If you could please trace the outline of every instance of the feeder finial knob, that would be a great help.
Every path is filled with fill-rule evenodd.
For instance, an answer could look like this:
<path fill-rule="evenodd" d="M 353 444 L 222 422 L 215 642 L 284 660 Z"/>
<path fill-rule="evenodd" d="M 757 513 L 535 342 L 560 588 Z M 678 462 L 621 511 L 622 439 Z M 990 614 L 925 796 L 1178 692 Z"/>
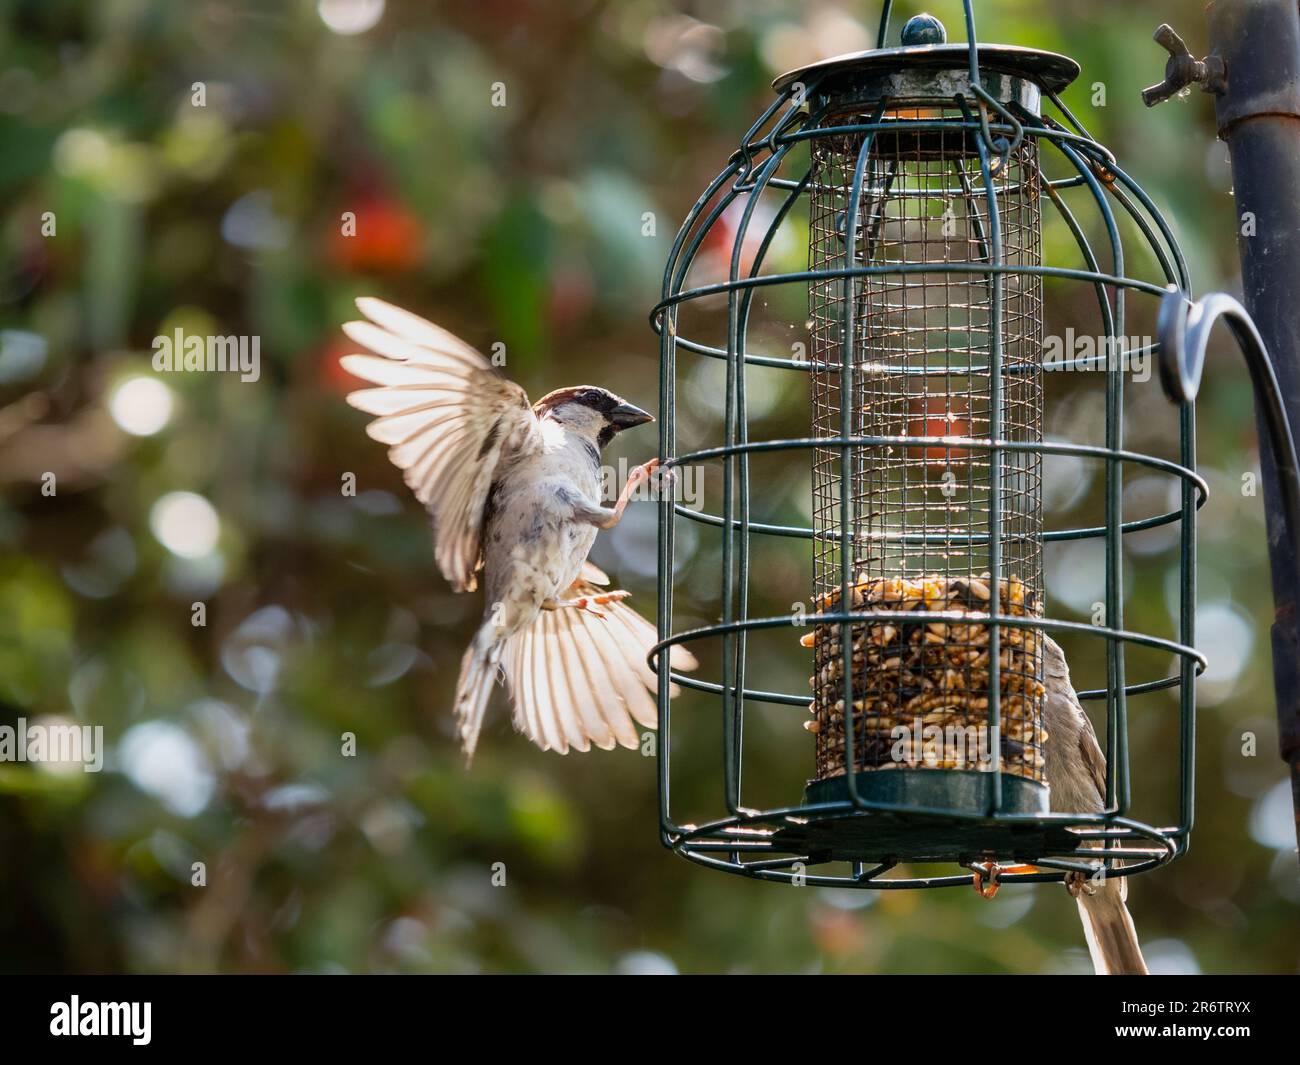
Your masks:
<path fill-rule="evenodd" d="M 932 15 L 923 13 L 910 18 L 904 25 L 901 34 L 901 45 L 906 46 L 945 44 L 947 39 L 946 30 L 941 21 Z"/>

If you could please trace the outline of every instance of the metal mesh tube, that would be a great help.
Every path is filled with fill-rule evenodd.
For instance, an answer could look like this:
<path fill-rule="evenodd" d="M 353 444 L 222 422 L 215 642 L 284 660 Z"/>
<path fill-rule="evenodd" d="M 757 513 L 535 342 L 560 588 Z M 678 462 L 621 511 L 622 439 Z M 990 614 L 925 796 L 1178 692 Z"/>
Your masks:
<path fill-rule="evenodd" d="M 871 147 L 857 217 L 854 266 L 935 263 L 936 270 L 855 278 L 852 419 L 854 436 L 968 437 L 990 439 L 990 332 L 1000 327 L 1002 342 L 1001 439 L 1014 443 L 1042 440 L 1042 282 L 1038 275 L 1004 274 L 1000 323 L 992 322 L 990 276 L 943 269 L 944 264 L 990 262 L 988 199 L 972 132 L 948 128 L 878 133 Z M 990 451 L 960 446 L 890 444 L 857 448 L 851 471 L 853 609 L 897 610 L 899 620 L 852 626 L 855 768 L 988 768 L 988 625 L 960 622 L 925 624 L 906 620 L 909 609 L 988 612 Z M 1042 564 L 1041 456 L 1011 449 L 1001 451 L 1001 612 L 1036 617 L 1043 609 Z M 1041 781 L 1042 636 L 1038 630 L 1001 629 L 1002 770 Z M 810 190 L 810 267 L 815 270 L 845 266 L 845 224 L 862 133 L 815 139 Z M 994 177 L 1004 264 L 1011 266 L 1041 263 L 1040 177 L 1036 142 L 1027 137 Z M 834 277 L 811 284 L 814 434 L 830 438 L 841 435 L 841 340 L 844 282 Z M 841 626 L 822 626 L 815 632 L 814 694 L 817 779 L 840 775 L 845 767 Z M 840 448 L 814 451 L 814 581 L 819 609 L 838 609 L 841 589 Z M 925 105 L 886 113 L 885 118 L 961 119 L 955 108 Z M 866 116 L 847 114 L 842 122 L 867 122 Z"/>

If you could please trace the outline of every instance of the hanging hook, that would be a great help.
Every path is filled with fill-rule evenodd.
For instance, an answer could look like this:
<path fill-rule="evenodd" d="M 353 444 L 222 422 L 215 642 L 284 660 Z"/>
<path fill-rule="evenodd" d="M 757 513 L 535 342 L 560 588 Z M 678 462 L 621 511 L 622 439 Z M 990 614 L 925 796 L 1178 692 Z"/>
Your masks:
<path fill-rule="evenodd" d="M 892 0 L 884 0 L 879 24 L 876 48 L 881 49 L 886 47 L 887 37 L 892 7 Z"/>
<path fill-rule="evenodd" d="M 1161 302 L 1157 323 L 1160 377 L 1166 396 L 1179 405 L 1193 402 L 1199 389 L 1210 332 L 1220 318 L 1228 324 L 1247 362 L 1258 407 L 1268 436 L 1265 442 L 1274 456 L 1289 535 L 1300 546 L 1300 470 L 1292 431 L 1270 355 L 1250 315 L 1238 301 L 1224 293 L 1212 293 L 1197 301 L 1191 301 L 1172 284 Z"/>
<path fill-rule="evenodd" d="M 1011 153 L 1019 147 L 1023 139 L 1023 127 L 1019 120 L 999 101 L 983 87 L 980 76 L 977 39 L 971 0 L 962 0 L 967 33 L 968 67 L 971 92 L 979 102 L 980 135 L 989 154 L 995 157 L 990 164 L 990 172 L 996 176 L 1007 164 Z M 939 19 L 927 14 L 919 14 L 909 19 L 902 29 L 900 44 L 904 47 L 916 47 L 946 43 L 946 31 Z M 877 49 L 886 47 L 892 0 L 884 0 L 877 40 Z M 1009 140 L 1004 136 L 994 136 L 989 124 L 988 112 L 990 108 L 1012 129 L 1012 135 Z"/>
<path fill-rule="evenodd" d="M 974 19 L 972 0 L 963 0 L 963 4 L 968 41 L 969 77 L 972 93 L 980 100 L 980 133 L 989 152 L 997 155 L 998 159 L 996 166 L 990 166 L 991 173 L 997 174 L 1007 164 L 1010 154 L 1018 148 L 1023 139 L 1023 127 L 1011 112 L 984 88 L 980 79 L 977 38 Z M 989 127 L 987 109 L 991 108 L 1012 127 L 1013 135 L 1010 141 L 1003 137 L 994 138 Z"/>
<path fill-rule="evenodd" d="M 1260 450 L 1268 449 L 1273 460 L 1280 497 L 1284 528 L 1279 530 L 1270 522 L 1270 541 L 1275 537 L 1286 540 L 1280 549 L 1294 561 L 1300 550 L 1300 471 L 1292 429 L 1282 393 L 1270 356 L 1255 323 L 1243 306 L 1227 294 L 1215 293 L 1193 302 L 1171 285 L 1161 304 L 1157 322 L 1160 378 L 1168 398 L 1181 405 L 1193 401 L 1199 389 L 1210 331 L 1221 317 L 1229 326 L 1247 363 L 1262 428 Z M 1300 812 L 1300 696 L 1294 685 L 1277 681 L 1276 694 L 1280 755 L 1290 765 L 1297 816 Z M 1280 609 L 1273 628 L 1275 662 L 1294 655 L 1296 631 L 1294 614 Z M 1300 600 L 1300 588 L 1274 592 L 1278 602 Z"/>
<path fill-rule="evenodd" d="M 979 110 L 982 136 L 989 151 L 997 155 L 997 160 L 989 166 L 991 174 L 996 175 L 1005 167 L 1011 154 L 1019 147 L 1023 140 L 1023 126 L 1016 117 L 980 85 L 973 82 L 972 91 L 980 101 Z M 1013 134 L 1010 142 L 1003 136 L 993 137 L 988 121 L 988 107 L 993 108 L 1012 128 Z"/>

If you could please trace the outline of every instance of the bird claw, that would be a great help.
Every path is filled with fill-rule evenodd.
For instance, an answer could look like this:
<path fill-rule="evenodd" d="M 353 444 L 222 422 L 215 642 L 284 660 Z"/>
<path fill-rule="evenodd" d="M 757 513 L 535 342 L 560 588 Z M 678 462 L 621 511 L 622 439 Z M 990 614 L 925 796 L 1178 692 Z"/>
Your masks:
<path fill-rule="evenodd" d="M 1072 871 L 1065 874 L 1064 881 L 1066 889 L 1072 898 L 1078 899 L 1081 894 L 1091 897 L 1097 893 L 1098 886 L 1089 874 L 1079 871 Z"/>
<path fill-rule="evenodd" d="M 988 862 L 986 863 L 972 865 L 973 877 L 972 885 L 977 894 L 986 899 L 992 899 L 997 893 L 1000 887 L 1000 868 L 996 862 Z M 986 884 L 985 875 L 988 879 Z"/>
<path fill-rule="evenodd" d="M 990 899 L 995 896 L 1001 885 L 1001 878 L 1007 874 L 1027 874 L 1039 872 L 1038 867 L 1028 864 L 1019 864 L 1002 866 L 994 861 L 981 864 L 972 864 L 973 876 L 973 887 L 983 898 Z M 984 880 L 985 876 L 989 877 L 986 885 Z"/>
<path fill-rule="evenodd" d="M 661 462 L 660 458 L 654 458 L 645 463 L 633 468 L 629 474 L 629 485 L 634 488 L 650 481 L 654 473 L 660 466 Z"/>

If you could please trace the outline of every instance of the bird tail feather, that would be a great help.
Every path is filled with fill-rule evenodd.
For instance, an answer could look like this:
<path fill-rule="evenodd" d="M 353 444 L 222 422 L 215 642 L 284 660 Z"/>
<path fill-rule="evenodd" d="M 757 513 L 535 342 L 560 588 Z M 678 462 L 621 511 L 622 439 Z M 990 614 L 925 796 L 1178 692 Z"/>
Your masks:
<path fill-rule="evenodd" d="M 472 762 L 501 655 L 502 644 L 485 628 L 480 630 L 463 655 L 455 699 L 454 710 L 467 766 Z"/>
<path fill-rule="evenodd" d="M 1147 975 L 1148 971 L 1140 947 L 1134 923 L 1125 904 L 1126 886 L 1122 878 L 1112 878 L 1101 884 L 1094 894 L 1088 895 L 1085 890 L 1078 893 L 1077 900 L 1087 943 L 1095 971 L 1099 975 Z"/>
<path fill-rule="evenodd" d="M 645 660 L 657 637 L 654 627 L 621 598 L 588 610 L 569 607 L 541 611 L 533 623 L 510 637 L 502 661 L 513 702 L 515 727 L 541 748 L 563 754 L 573 750 L 636 748 L 641 740 L 639 729 L 657 727 L 657 708 L 653 696 L 658 686 L 658 677 Z M 697 663 L 686 649 L 674 646 L 669 655 L 673 669 L 691 670 Z M 572 595 L 595 597 L 601 590 L 582 579 L 571 588 Z M 670 685 L 670 694 L 676 694 L 676 685 Z"/>

